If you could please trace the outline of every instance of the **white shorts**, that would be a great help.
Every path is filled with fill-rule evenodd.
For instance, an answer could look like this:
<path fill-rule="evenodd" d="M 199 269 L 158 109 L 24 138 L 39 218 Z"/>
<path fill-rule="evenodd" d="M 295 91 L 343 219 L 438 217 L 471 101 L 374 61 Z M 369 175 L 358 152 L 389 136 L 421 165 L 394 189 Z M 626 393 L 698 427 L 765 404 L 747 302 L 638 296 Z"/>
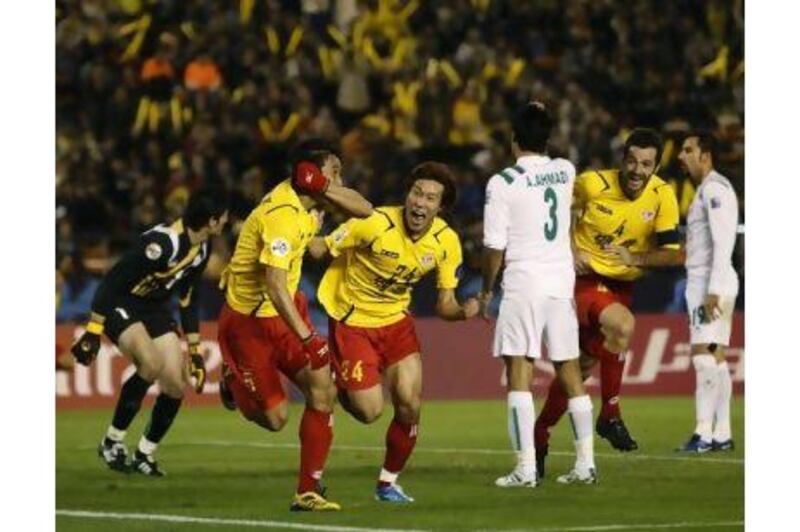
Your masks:
<path fill-rule="evenodd" d="M 574 299 L 543 296 L 532 298 L 516 296 L 502 299 L 496 324 L 493 346 L 493 356 L 525 356 L 531 358 L 541 358 L 542 354 L 541 348 L 543 340 L 546 344 L 549 359 L 556 362 L 574 359 L 579 356 L 579 347 L 578 324 L 575 308 Z"/>
<path fill-rule="evenodd" d="M 686 299 L 689 315 L 690 337 L 690 343 L 694 345 L 699 344 L 716 344 L 728 346 L 730 340 L 733 314 L 736 298 L 736 291 L 732 294 L 720 295 L 721 317 L 709 322 L 706 316 L 702 305 L 707 294 L 707 282 L 703 279 L 694 279 L 690 277 L 687 281 L 686 294 Z"/>

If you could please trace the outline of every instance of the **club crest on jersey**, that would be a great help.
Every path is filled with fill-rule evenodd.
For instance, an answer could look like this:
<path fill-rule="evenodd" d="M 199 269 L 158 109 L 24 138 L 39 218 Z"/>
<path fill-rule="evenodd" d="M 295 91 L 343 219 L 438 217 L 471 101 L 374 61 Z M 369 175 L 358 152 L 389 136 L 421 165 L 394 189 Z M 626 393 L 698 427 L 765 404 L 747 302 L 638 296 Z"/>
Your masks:
<path fill-rule="evenodd" d="M 347 236 L 348 232 L 347 228 L 342 228 L 334 233 L 333 236 L 333 242 L 338 245 L 342 243 Z"/>
<path fill-rule="evenodd" d="M 656 214 L 652 211 L 643 211 L 642 214 L 643 219 L 645 222 L 649 222 L 653 220 Z"/>
<path fill-rule="evenodd" d="M 145 254 L 148 259 L 152 260 L 156 260 L 160 258 L 163 252 L 163 251 L 160 245 L 154 242 L 148 244 L 145 250 Z"/>
<path fill-rule="evenodd" d="M 435 259 L 433 255 L 429 253 L 422 256 L 420 261 L 424 268 L 425 267 L 430 267 L 434 265 Z"/>
<path fill-rule="evenodd" d="M 287 255 L 291 249 L 290 245 L 286 239 L 280 238 L 275 238 L 272 242 L 270 247 L 272 254 L 279 257 L 283 257 Z"/>
<path fill-rule="evenodd" d="M 711 197 L 710 200 L 710 206 L 712 209 L 716 209 L 720 207 L 721 206 L 721 202 L 719 198 L 715 197 Z"/>

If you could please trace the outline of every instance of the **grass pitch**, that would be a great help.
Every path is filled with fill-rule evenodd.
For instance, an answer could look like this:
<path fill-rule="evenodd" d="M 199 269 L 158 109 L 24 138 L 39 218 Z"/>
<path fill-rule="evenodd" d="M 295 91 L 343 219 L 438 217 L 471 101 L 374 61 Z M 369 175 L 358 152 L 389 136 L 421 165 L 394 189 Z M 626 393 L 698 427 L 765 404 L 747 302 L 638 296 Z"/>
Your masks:
<path fill-rule="evenodd" d="M 560 486 L 553 479 L 570 468 L 573 460 L 569 423 L 564 419 L 554 431 L 544 484 L 535 489 L 502 489 L 492 486 L 496 477 L 510 472 L 514 462 L 507 438 L 505 405 L 503 401 L 425 402 L 418 445 L 399 481 L 416 502 L 411 505 L 394 505 L 373 501 L 374 483 L 383 458 L 383 441 L 391 410 L 373 426 L 362 426 L 337 408 L 334 441 L 325 475 L 329 498 L 342 504 L 343 512 L 319 514 L 289 513 L 299 459 L 297 428 L 302 407 L 293 405 L 290 422 L 281 433 L 269 433 L 220 408 L 183 409 L 157 455 L 168 475 L 160 480 L 108 471 L 96 455 L 96 447 L 111 417 L 110 411 L 59 411 L 56 418 L 56 526 L 62 531 L 247 530 L 252 528 L 338 530 L 376 529 L 593 531 L 614 530 L 742 530 L 744 515 L 744 470 L 743 399 L 737 398 L 732 406 L 735 452 L 685 456 L 672 452 L 690 434 L 694 424 L 693 398 L 624 399 L 625 421 L 640 445 L 640 451 L 624 455 L 613 450 L 605 440 L 595 440 L 600 483 L 594 486 Z M 144 408 L 128 433 L 128 448 L 135 446 L 150 414 Z"/>

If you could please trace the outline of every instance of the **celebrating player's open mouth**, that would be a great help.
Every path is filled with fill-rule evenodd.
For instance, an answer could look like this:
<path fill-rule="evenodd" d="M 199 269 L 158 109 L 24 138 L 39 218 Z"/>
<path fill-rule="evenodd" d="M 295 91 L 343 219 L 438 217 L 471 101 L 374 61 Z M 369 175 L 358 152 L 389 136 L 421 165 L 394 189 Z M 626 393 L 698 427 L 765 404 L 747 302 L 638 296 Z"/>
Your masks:
<path fill-rule="evenodd" d="M 627 196 L 631 199 L 638 197 L 647 185 L 657 166 L 658 151 L 652 147 L 647 147 L 643 148 L 632 146 L 629 151 L 625 154 L 620 172 L 620 181 Z"/>
<path fill-rule="evenodd" d="M 424 227 L 426 221 L 429 216 L 425 209 L 419 208 L 413 208 L 408 211 L 408 215 L 412 221 L 413 225 L 420 227 Z"/>
<path fill-rule="evenodd" d="M 439 205 L 444 191 L 444 187 L 436 181 L 420 179 L 415 182 L 408 195 L 404 211 L 405 211 L 404 219 L 407 227 L 411 233 L 420 234 L 426 232 L 439 210 Z"/>

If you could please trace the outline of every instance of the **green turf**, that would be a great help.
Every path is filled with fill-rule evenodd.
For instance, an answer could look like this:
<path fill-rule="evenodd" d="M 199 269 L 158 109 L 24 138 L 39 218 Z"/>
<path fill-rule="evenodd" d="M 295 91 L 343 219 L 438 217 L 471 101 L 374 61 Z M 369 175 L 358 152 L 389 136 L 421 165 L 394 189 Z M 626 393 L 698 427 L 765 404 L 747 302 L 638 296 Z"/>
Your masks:
<path fill-rule="evenodd" d="M 583 526 L 694 523 L 682 529 L 693 530 L 701 523 L 742 522 L 744 513 L 744 477 L 743 400 L 733 401 L 733 422 L 737 451 L 678 460 L 672 449 L 684 440 L 693 427 L 693 400 L 689 398 L 625 399 L 625 420 L 640 444 L 639 452 L 627 455 L 616 454 L 604 440 L 595 441 L 601 483 L 595 486 L 560 486 L 553 481 L 554 475 L 566 471 L 572 463 L 569 424 L 564 420 L 554 432 L 551 451 L 564 451 L 548 458 L 548 479 L 536 490 L 502 490 L 493 486 L 494 478 L 511 470 L 513 457 L 508 448 L 504 402 L 426 402 L 418 445 L 400 482 L 418 502 L 406 507 L 372 501 L 374 482 L 383 457 L 383 438 L 390 414 L 367 428 L 337 410 L 334 442 L 325 476 L 330 498 L 343 504 L 344 511 L 334 514 L 296 514 L 287 511 L 294 485 L 299 454 L 295 446 L 300 407 L 292 407 L 292 419 L 282 433 L 269 433 L 220 408 L 198 408 L 183 410 L 157 456 L 169 476 L 159 479 L 123 475 L 104 469 L 94 450 L 111 416 L 109 411 L 61 411 L 56 414 L 56 504 L 58 509 L 161 514 L 369 527 L 450 530 L 495 529 L 564 529 Z M 65 531 L 231 529 L 244 530 L 248 528 L 203 524 L 185 524 L 56 516 L 57 529 Z M 149 414 L 140 416 L 129 431 L 128 444 L 134 446 Z M 737 530 L 743 526 L 717 526 L 700 530 Z M 464 449 L 487 449 L 492 453 L 468 452 Z"/>

